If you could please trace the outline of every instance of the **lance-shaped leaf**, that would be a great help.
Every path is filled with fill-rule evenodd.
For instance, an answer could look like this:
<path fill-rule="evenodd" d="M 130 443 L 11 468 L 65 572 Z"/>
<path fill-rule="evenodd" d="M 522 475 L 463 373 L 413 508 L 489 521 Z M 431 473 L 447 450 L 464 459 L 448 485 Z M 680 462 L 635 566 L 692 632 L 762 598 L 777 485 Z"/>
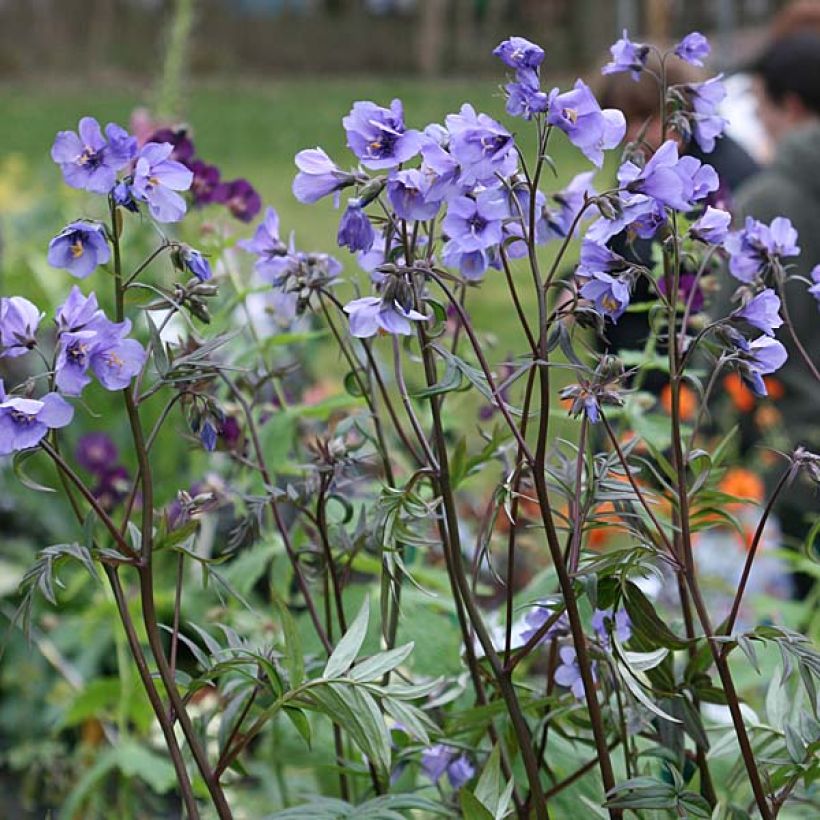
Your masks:
<path fill-rule="evenodd" d="M 369 619 L 369 601 L 366 599 L 353 622 L 331 655 L 321 677 L 328 679 L 337 678 L 341 676 L 351 667 L 359 652 L 366 636 Z"/>

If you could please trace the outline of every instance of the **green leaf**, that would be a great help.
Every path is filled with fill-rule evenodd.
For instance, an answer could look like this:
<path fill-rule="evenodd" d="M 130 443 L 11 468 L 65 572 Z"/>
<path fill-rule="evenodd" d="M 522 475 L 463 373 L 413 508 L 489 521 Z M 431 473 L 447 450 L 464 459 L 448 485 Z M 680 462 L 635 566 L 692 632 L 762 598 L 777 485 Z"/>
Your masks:
<path fill-rule="evenodd" d="M 467 788 L 462 788 L 459 793 L 460 804 L 463 816 L 467 820 L 494 820 L 494 816 Z"/>
<path fill-rule="evenodd" d="M 296 625 L 287 605 L 271 585 L 271 595 L 281 617 L 284 637 L 284 663 L 289 675 L 291 687 L 298 687 L 303 681 L 305 677 L 304 658 L 298 632 Z"/>
<path fill-rule="evenodd" d="M 486 762 L 475 788 L 474 793 L 475 798 L 495 817 L 497 813 L 501 790 L 500 746 L 496 742 Z"/>
<path fill-rule="evenodd" d="M 311 745 L 312 735 L 309 721 L 303 710 L 294 707 L 286 706 L 282 710 L 305 741 L 309 748 Z"/>
<path fill-rule="evenodd" d="M 355 619 L 332 653 L 322 674 L 322 678 L 331 679 L 340 677 L 351 667 L 359 652 L 366 636 L 369 618 L 369 600 L 366 598 Z"/>
<path fill-rule="evenodd" d="M 36 492 L 52 493 L 57 491 L 55 489 L 41 484 L 30 478 L 23 470 L 23 463 L 41 450 L 34 449 L 15 453 L 12 460 L 12 469 L 16 479 L 26 488 Z"/>
<path fill-rule="evenodd" d="M 454 362 L 448 360 L 445 367 L 445 371 L 440 381 L 433 385 L 424 389 L 417 390 L 410 393 L 413 398 L 419 399 L 423 399 L 459 390 L 462 384 L 462 374 L 456 366 Z"/>
<path fill-rule="evenodd" d="M 651 603 L 634 583 L 627 582 L 625 590 L 624 603 L 631 620 L 633 628 L 646 640 L 653 645 L 658 645 L 672 649 L 682 649 L 688 647 L 688 642 L 674 634 L 657 614 Z"/>
<path fill-rule="evenodd" d="M 411 653 L 414 647 L 414 643 L 410 642 L 394 649 L 379 653 L 363 661 L 352 669 L 349 676 L 353 681 L 370 681 L 378 679 L 401 664 Z"/>

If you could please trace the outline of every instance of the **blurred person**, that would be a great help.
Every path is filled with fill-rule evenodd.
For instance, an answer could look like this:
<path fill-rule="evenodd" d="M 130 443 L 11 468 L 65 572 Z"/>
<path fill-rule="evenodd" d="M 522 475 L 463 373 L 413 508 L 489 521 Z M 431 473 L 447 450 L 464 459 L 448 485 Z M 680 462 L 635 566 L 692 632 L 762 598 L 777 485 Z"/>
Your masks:
<path fill-rule="evenodd" d="M 757 96 L 753 72 L 747 67 L 731 73 L 725 80 L 727 95 L 720 107 L 720 112 L 727 120 L 726 134 L 743 146 L 758 162 L 765 163 L 772 160 L 773 143 L 765 126 L 761 121 L 757 106 Z M 796 0 L 788 4 L 775 15 L 769 27 L 769 38 L 771 42 L 797 34 L 811 32 L 820 35 L 820 0 Z"/>
<path fill-rule="evenodd" d="M 785 305 L 797 336 L 817 367 L 820 362 L 820 327 L 817 302 L 807 291 L 810 272 L 820 261 L 820 34 L 807 32 L 775 40 L 752 65 L 758 99 L 759 116 L 773 144 L 773 159 L 770 165 L 747 181 L 738 189 L 735 199 L 735 222 L 741 225 L 747 216 L 768 224 L 779 215 L 788 218 L 797 231 L 800 254 L 789 267 L 790 276 L 785 285 Z M 820 426 L 816 420 L 820 403 L 820 385 L 797 349 L 788 327 L 784 325 L 778 336 L 789 352 L 789 360 L 777 374 L 783 386 L 783 396 L 777 404 L 794 447 L 802 444 L 815 453 L 820 451 Z M 784 533 L 800 543 L 809 532 L 810 522 L 820 511 L 817 495 L 807 484 L 798 482 L 783 497 L 777 509 Z M 734 305 L 732 294 L 738 282 L 727 275 L 714 310 L 714 316 L 725 315 Z M 798 586 L 805 593 L 808 581 L 798 577 Z"/>

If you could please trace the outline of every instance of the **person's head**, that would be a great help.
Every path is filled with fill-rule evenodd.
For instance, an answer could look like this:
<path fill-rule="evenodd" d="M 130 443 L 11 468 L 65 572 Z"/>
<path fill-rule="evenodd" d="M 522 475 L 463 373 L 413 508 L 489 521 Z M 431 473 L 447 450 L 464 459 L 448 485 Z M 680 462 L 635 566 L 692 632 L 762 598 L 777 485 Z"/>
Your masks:
<path fill-rule="evenodd" d="M 646 71 L 642 71 L 636 81 L 629 72 L 605 75 L 596 84 L 599 100 L 602 107 L 620 109 L 625 116 L 627 125 L 626 142 L 635 142 L 644 127 L 643 141 L 654 150 L 662 143 L 662 122 L 660 118 L 660 105 L 658 83 L 653 74 L 657 75 L 660 69 L 660 62 L 654 50 L 647 60 Z M 697 82 L 703 79 L 702 73 L 692 66 L 678 59 L 666 60 L 666 77 L 668 85 L 681 85 Z"/>
<path fill-rule="evenodd" d="M 812 32 L 788 35 L 773 42 L 755 62 L 751 71 L 755 75 L 758 100 L 758 114 L 763 125 L 773 140 L 777 142 L 790 132 L 820 117 L 820 35 Z"/>

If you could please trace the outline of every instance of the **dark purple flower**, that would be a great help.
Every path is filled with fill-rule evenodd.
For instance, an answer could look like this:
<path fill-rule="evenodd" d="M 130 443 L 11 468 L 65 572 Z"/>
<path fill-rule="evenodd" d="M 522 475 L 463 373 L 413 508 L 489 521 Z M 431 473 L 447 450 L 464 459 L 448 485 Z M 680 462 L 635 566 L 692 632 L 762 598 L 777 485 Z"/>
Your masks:
<path fill-rule="evenodd" d="M 144 142 L 149 143 L 168 143 L 173 146 L 173 150 L 170 155 L 170 159 L 189 166 L 193 159 L 195 152 L 195 148 L 193 143 L 189 136 L 186 128 L 170 128 L 166 127 L 157 130 Z"/>
<path fill-rule="evenodd" d="M 119 456 L 118 450 L 112 439 L 105 432 L 94 432 L 83 435 L 79 440 L 75 450 L 76 462 L 87 471 L 97 475 L 102 475 L 113 467 Z"/>
<path fill-rule="evenodd" d="M 724 247 L 730 256 L 729 271 L 737 279 L 746 283 L 751 282 L 783 257 L 797 256 L 800 250 L 797 244 L 797 233 L 789 219 L 777 216 L 768 226 L 748 216 L 743 229 L 728 234 L 724 242 Z"/>
<path fill-rule="evenodd" d="M 197 250 L 186 245 L 182 247 L 180 255 L 185 266 L 191 274 L 201 281 L 206 281 L 212 278 L 212 271 L 209 261 Z"/>
<path fill-rule="evenodd" d="M 731 214 L 726 211 L 709 206 L 701 217 L 691 225 L 689 232 L 692 237 L 704 243 L 717 245 L 722 243 L 727 236 L 731 220 Z"/>
<path fill-rule="evenodd" d="M 53 267 L 65 269 L 72 275 L 80 279 L 88 277 L 99 265 L 108 262 L 110 253 L 105 231 L 100 224 L 81 220 L 68 224 L 49 244 L 47 260 Z"/>
<path fill-rule="evenodd" d="M 193 197 L 193 201 L 196 206 L 201 206 L 214 203 L 224 203 L 227 193 L 225 187 L 221 185 L 221 174 L 219 168 L 199 160 L 195 160 L 187 164 L 193 175 L 190 190 Z"/>
<path fill-rule="evenodd" d="M 220 184 L 218 195 L 218 201 L 224 203 L 235 218 L 243 222 L 251 222 L 261 210 L 261 199 L 258 193 L 246 179 L 240 179 Z"/>
<path fill-rule="evenodd" d="M 601 167 L 603 160 L 603 151 L 617 146 L 625 136 L 626 124 L 623 113 L 615 109 L 602 110 L 590 89 L 580 78 L 571 91 L 560 93 L 557 88 L 550 92 L 548 122 L 564 131 L 572 143 L 597 167 Z"/>
<path fill-rule="evenodd" d="M 455 197 L 449 204 L 447 213 L 441 227 L 457 248 L 463 252 L 483 251 L 501 242 L 503 221 L 509 213 L 507 204 L 498 191 L 490 189 L 481 192 L 474 198 L 463 196 Z"/>
<path fill-rule="evenodd" d="M 695 66 L 703 66 L 703 59 L 709 56 L 711 48 L 707 38 L 700 33 L 696 31 L 688 34 L 675 46 L 674 53 L 683 60 Z"/>
<path fill-rule="evenodd" d="M 50 430 L 67 426 L 73 418 L 73 409 L 62 397 L 55 393 L 48 393 L 39 400 L 28 398 L 6 396 L 2 379 L 0 379 L 0 455 L 6 455 L 36 446 Z"/>
<path fill-rule="evenodd" d="M 696 273 L 682 271 L 679 277 L 678 299 L 680 303 L 691 305 L 690 309 L 690 313 L 694 314 L 698 313 L 702 310 L 705 299 L 703 291 L 700 286 L 698 277 Z M 668 296 L 667 287 L 667 281 L 665 277 L 661 277 L 657 283 L 659 290 L 663 295 Z M 691 292 L 695 289 L 694 294 Z"/>
<path fill-rule="evenodd" d="M 561 663 L 556 669 L 554 675 L 555 682 L 562 686 L 569 688 L 576 699 L 580 701 L 585 699 L 585 692 L 580 668 L 577 660 L 575 648 L 568 646 L 563 646 L 559 651 Z M 596 666 L 593 662 L 591 670 L 593 680 L 597 680 L 596 671 Z"/>
<path fill-rule="evenodd" d="M 615 323 L 625 311 L 630 301 L 630 287 L 624 280 L 604 272 L 593 272 L 589 281 L 580 289 L 580 295 L 584 298 L 593 301 L 597 310 Z"/>
<path fill-rule="evenodd" d="M 412 334 L 412 327 L 409 321 L 426 321 L 428 317 L 412 309 L 405 310 L 398 302 L 386 302 L 378 297 L 364 297 L 353 300 L 344 306 L 344 311 L 350 315 L 350 331 L 353 336 L 359 338 L 366 338 L 374 336 L 381 330 L 391 334 L 408 335 Z"/>
<path fill-rule="evenodd" d="M 766 288 L 740 308 L 733 311 L 730 317 L 734 322 L 743 321 L 760 330 L 768 336 L 774 336 L 774 330 L 782 326 L 783 321 L 779 314 L 781 301 L 772 288 Z"/>
<path fill-rule="evenodd" d="M 740 360 L 741 375 L 756 395 L 763 397 L 769 394 L 762 376 L 777 371 L 788 360 L 788 354 L 784 346 L 774 338 L 764 335 L 749 343 L 747 352 L 742 352 Z"/>
<path fill-rule="evenodd" d="M 299 171 L 294 180 L 292 188 L 293 193 L 297 200 L 306 204 L 311 204 L 328 195 L 355 184 L 358 176 L 341 170 L 322 149 L 318 148 L 301 150 L 295 157 L 295 162 Z"/>
<path fill-rule="evenodd" d="M 422 143 L 421 134 L 415 130 L 406 130 L 404 122 L 403 107 L 400 100 L 394 98 L 389 109 L 368 101 L 355 102 L 349 116 L 343 117 L 343 125 L 347 135 L 347 144 L 350 149 L 361 161 L 366 168 L 381 169 L 391 168 L 409 160 L 418 153 Z"/>
<path fill-rule="evenodd" d="M 591 625 L 595 632 L 601 645 L 609 650 L 611 644 L 610 633 L 613 632 L 621 644 L 629 640 L 632 634 L 630 617 L 626 610 L 622 608 L 616 611 L 613 618 L 612 608 L 603 610 L 595 608 L 591 620 Z"/>
<path fill-rule="evenodd" d="M 388 198 L 397 216 L 402 219 L 410 221 L 422 221 L 434 218 L 439 210 L 442 197 L 430 197 L 432 179 L 420 170 L 416 169 L 409 169 L 393 173 L 388 180 L 386 188 Z"/>
<path fill-rule="evenodd" d="M 134 195 L 139 199 L 148 203 L 150 213 L 158 222 L 175 222 L 181 220 L 186 211 L 186 202 L 176 191 L 186 191 L 190 188 L 193 177 L 192 172 L 182 164 L 169 158 L 174 148 L 170 143 L 146 143 L 141 149 L 135 166 L 133 188 Z"/>
<path fill-rule="evenodd" d="M 494 49 L 493 54 L 503 61 L 507 66 L 513 69 L 537 69 L 544 60 L 545 53 L 542 48 L 526 39 L 518 36 L 513 36 L 502 42 Z"/>
<path fill-rule="evenodd" d="M 820 263 L 811 270 L 811 279 L 813 283 L 808 290 L 809 294 L 813 296 L 818 303 L 818 308 L 820 311 Z"/>
<path fill-rule="evenodd" d="M 15 358 L 23 355 L 36 346 L 36 334 L 43 315 L 35 305 L 24 297 L 0 297 L 0 358 Z"/>
<path fill-rule="evenodd" d="M 554 612 L 544 605 L 539 605 L 530 609 L 524 619 L 528 627 L 521 632 L 521 639 L 526 643 L 530 641 L 550 618 L 554 615 Z M 563 635 L 569 631 L 569 622 L 565 611 L 558 618 L 547 630 L 538 643 L 543 644 Z"/>
<path fill-rule="evenodd" d="M 118 125 L 110 123 L 106 126 L 104 138 L 99 124 L 94 118 L 84 117 L 79 122 L 78 133 L 71 131 L 58 132 L 51 150 L 51 157 L 60 167 L 66 183 L 72 187 L 102 194 L 108 194 L 115 185 L 117 172 L 126 166 L 136 155 L 137 141 Z"/>
<path fill-rule="evenodd" d="M 709 153 L 714 150 L 715 140 L 723 134 L 727 123 L 725 119 L 717 113 L 719 105 L 725 97 L 727 92 L 721 74 L 704 82 L 687 84 L 684 89 L 692 106 L 691 120 L 695 140 L 705 153 Z"/>
<path fill-rule="evenodd" d="M 451 114 L 446 117 L 446 125 L 450 135 L 450 151 L 461 167 L 460 182 L 466 186 L 472 186 L 477 183 L 494 186 L 498 184 L 497 176 L 507 177 L 514 173 L 517 166 L 514 138 L 506 129 L 486 114 L 477 114 L 472 106 L 465 103 L 461 108 L 459 114 Z"/>
<path fill-rule="evenodd" d="M 375 233 L 368 217 L 362 207 L 360 200 L 356 199 L 349 199 L 348 205 L 341 218 L 337 235 L 337 242 L 340 247 L 347 247 L 351 252 L 368 251 L 373 245 L 375 238 Z"/>
<path fill-rule="evenodd" d="M 610 49 L 612 60 L 603 67 L 601 72 L 605 75 L 630 71 L 634 80 L 638 80 L 640 73 L 646 64 L 650 50 L 648 46 L 630 41 L 627 30 L 624 29 L 622 38 L 615 43 Z"/>
<path fill-rule="evenodd" d="M 118 465 L 102 472 L 97 483 L 92 489 L 92 493 L 103 509 L 110 512 L 128 496 L 131 486 L 129 472 L 124 466 Z"/>

